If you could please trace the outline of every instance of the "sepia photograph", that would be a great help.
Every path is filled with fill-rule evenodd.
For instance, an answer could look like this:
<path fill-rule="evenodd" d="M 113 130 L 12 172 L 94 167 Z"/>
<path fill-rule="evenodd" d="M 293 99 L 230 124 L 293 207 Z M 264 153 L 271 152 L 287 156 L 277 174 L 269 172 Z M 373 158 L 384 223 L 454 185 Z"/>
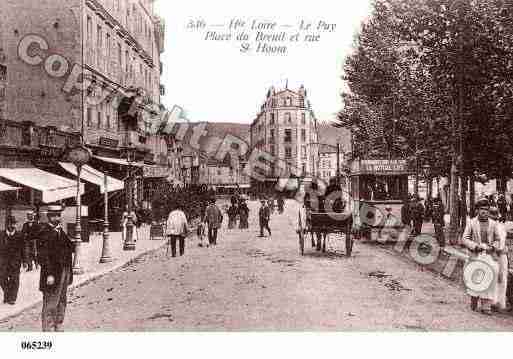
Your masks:
<path fill-rule="evenodd" d="M 505 333 L 513 328 L 513 158 L 513 2 L 506 0 L 421 0 L 295 1 L 45 0 L 0 0 L 0 295 L 0 339 L 27 333 L 34 341 L 17 341 L 18 350 L 52 350 L 56 332 L 87 333 L 296 333 Z"/>

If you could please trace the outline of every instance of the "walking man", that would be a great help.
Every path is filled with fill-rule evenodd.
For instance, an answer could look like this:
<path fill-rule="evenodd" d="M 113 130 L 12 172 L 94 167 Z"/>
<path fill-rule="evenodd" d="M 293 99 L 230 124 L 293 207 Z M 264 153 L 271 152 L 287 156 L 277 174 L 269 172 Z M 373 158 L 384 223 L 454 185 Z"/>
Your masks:
<path fill-rule="evenodd" d="M 23 255 L 23 238 L 22 233 L 16 230 L 16 220 L 14 216 L 9 216 L 7 219 L 7 228 L 0 235 L 0 285 L 2 289 L 4 297 L 3 302 L 11 305 L 15 305 L 18 296 L 20 272 Z"/>
<path fill-rule="evenodd" d="M 22 233 L 24 244 L 24 263 L 28 266 L 27 271 L 32 271 L 34 268 L 34 263 L 37 269 L 38 264 L 37 259 L 37 250 L 39 234 L 39 224 L 35 221 L 36 216 L 35 212 L 32 210 L 27 213 L 27 222 L 24 223 L 21 231 Z"/>
<path fill-rule="evenodd" d="M 417 236 L 421 234 L 424 216 L 424 207 L 421 202 L 419 197 L 417 196 L 416 195 L 414 201 L 413 205 L 413 209 L 412 218 L 414 226 L 414 235 Z"/>
<path fill-rule="evenodd" d="M 204 222 L 207 223 L 208 231 L 209 245 L 217 245 L 218 230 L 221 226 L 223 220 L 223 216 L 220 209 L 216 204 L 216 200 L 214 196 L 210 201 L 210 203 L 207 207 L 205 211 L 205 215 Z"/>
<path fill-rule="evenodd" d="M 246 200 L 243 198 L 240 203 L 239 208 L 240 223 L 239 228 L 242 229 L 247 229 L 249 226 L 248 221 L 249 213 L 249 209 L 247 205 Z"/>
<path fill-rule="evenodd" d="M 271 231 L 269 225 L 270 213 L 270 209 L 265 200 L 266 199 L 262 199 L 261 202 L 261 206 L 259 210 L 259 215 L 260 233 L 260 237 L 264 237 L 264 233 L 263 230 L 266 229 L 269 234 L 269 238 L 271 235 Z"/>
<path fill-rule="evenodd" d="M 443 204 L 441 198 L 437 196 L 434 200 L 431 205 L 431 213 L 432 221 L 434 225 L 435 233 L 436 238 L 438 243 L 441 248 L 445 247 L 445 243 L 444 228 L 445 224 L 444 217 L 444 213 L 445 213 Z"/>
<path fill-rule="evenodd" d="M 184 256 L 185 242 L 185 238 L 189 230 L 186 216 L 178 204 L 173 204 L 172 207 L 173 210 L 170 213 L 167 222 L 166 230 L 166 234 L 169 238 L 172 253 L 172 257 L 176 257 L 176 246 L 177 240 L 179 243 L 179 248 L 180 256 Z"/>
<path fill-rule="evenodd" d="M 72 261 L 74 247 L 72 242 L 61 226 L 61 217 L 62 207 L 59 205 L 53 205 L 48 207 L 48 212 L 47 214 L 49 223 L 42 225 L 40 236 L 39 261 L 41 268 L 39 289 L 43 294 L 42 321 L 42 329 L 44 332 L 51 331 L 62 331 L 62 325 L 64 321 L 65 313 L 67 302 L 67 288 L 73 282 Z"/>

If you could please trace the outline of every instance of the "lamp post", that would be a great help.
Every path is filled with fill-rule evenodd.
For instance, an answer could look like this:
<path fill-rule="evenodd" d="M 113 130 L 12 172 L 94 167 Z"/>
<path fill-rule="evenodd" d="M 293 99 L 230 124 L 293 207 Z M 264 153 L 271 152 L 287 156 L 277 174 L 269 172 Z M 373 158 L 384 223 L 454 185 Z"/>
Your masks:
<path fill-rule="evenodd" d="M 100 259 L 100 263 L 107 263 L 112 262 L 112 259 L 110 251 L 110 240 L 108 214 L 108 178 L 107 174 L 104 174 L 104 220 L 103 241 L 102 254 Z"/>
<path fill-rule="evenodd" d="M 133 251 L 137 248 L 133 237 L 134 227 L 132 216 L 133 189 L 132 184 L 130 179 L 131 175 L 131 155 L 133 151 L 133 147 L 129 145 L 126 149 L 128 167 L 127 165 L 127 213 L 126 234 L 124 243 L 123 250 L 128 251 Z"/>
<path fill-rule="evenodd" d="M 83 274 L 84 271 L 80 264 L 82 235 L 81 220 L 81 194 L 80 190 L 81 180 L 81 174 L 82 166 L 88 163 L 92 156 L 91 151 L 81 144 L 80 145 L 71 149 L 68 153 L 68 159 L 77 167 L 77 186 L 76 203 L 77 207 L 76 214 L 76 223 L 73 241 L 75 245 L 75 252 L 73 264 L 73 273 L 79 275 Z"/>

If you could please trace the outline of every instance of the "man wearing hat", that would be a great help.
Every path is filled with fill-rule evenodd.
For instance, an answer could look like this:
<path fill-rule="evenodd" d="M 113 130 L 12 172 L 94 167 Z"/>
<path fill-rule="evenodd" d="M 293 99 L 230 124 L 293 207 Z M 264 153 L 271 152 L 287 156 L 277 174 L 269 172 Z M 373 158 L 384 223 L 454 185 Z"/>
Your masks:
<path fill-rule="evenodd" d="M 438 243 L 441 248 L 445 247 L 445 238 L 444 231 L 445 223 L 444 216 L 445 212 L 443 204 L 439 195 L 433 201 L 431 207 L 431 216 L 434 227 L 435 233 L 436 238 Z"/>
<path fill-rule="evenodd" d="M 37 259 L 37 244 L 39 236 L 39 232 L 40 228 L 38 223 L 35 221 L 36 215 L 35 211 L 31 210 L 27 214 L 27 222 L 24 223 L 21 231 L 23 236 L 24 244 L 24 263 L 28 266 L 27 270 L 32 271 L 34 267 L 34 263 L 37 267 L 38 264 Z"/>
<path fill-rule="evenodd" d="M 268 205 L 266 200 L 263 197 L 261 200 L 261 206 L 259 210 L 259 217 L 260 233 L 260 237 L 264 237 L 264 230 L 265 228 L 268 232 L 270 237 L 271 235 L 271 231 L 269 226 L 270 214 L 270 209 Z"/>
<path fill-rule="evenodd" d="M 21 233 L 16 228 L 16 224 L 17 222 L 14 216 L 7 216 L 6 229 L 0 233 L 0 283 L 4 296 L 4 302 L 13 305 L 15 304 L 18 296 L 20 272 L 23 255 L 23 238 Z"/>
<path fill-rule="evenodd" d="M 497 295 L 498 285 L 503 283 L 507 280 L 500 269 L 500 257 L 506 253 L 506 236 L 504 231 L 500 227 L 497 222 L 489 217 L 489 211 L 490 207 L 488 199 L 481 199 L 476 204 L 477 216 L 467 223 L 463 236 L 463 245 L 469 249 L 475 254 L 471 261 L 478 261 L 484 263 L 492 270 L 493 274 L 490 285 L 483 289 L 479 286 L 473 287 L 473 282 L 466 283 L 467 287 L 467 292 L 471 297 L 471 309 L 476 311 L 480 301 L 481 306 L 481 310 L 484 314 L 491 315 L 491 306 L 497 302 Z M 475 277 L 471 273 L 471 278 Z"/>
<path fill-rule="evenodd" d="M 221 226 L 223 220 L 223 216 L 221 211 L 216 204 L 215 196 L 210 199 L 210 203 L 207 207 L 205 211 L 205 215 L 204 222 L 207 224 L 208 230 L 209 245 L 217 245 L 218 230 Z"/>
<path fill-rule="evenodd" d="M 41 241 L 39 251 L 39 260 L 41 268 L 40 281 L 39 287 L 43 294 L 42 323 L 42 331 L 61 331 L 64 319 L 67 301 L 67 288 L 73 282 L 72 261 L 74 246 L 72 242 L 61 226 L 61 218 L 62 206 L 48 206 L 48 211 L 47 215 L 49 223 L 42 225 L 40 236 Z"/>

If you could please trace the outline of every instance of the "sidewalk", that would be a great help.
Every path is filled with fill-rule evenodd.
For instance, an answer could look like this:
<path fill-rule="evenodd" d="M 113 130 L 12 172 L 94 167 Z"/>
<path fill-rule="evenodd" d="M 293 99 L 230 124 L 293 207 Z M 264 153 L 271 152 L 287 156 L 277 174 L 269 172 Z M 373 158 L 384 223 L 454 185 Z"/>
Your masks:
<path fill-rule="evenodd" d="M 124 251 L 120 232 L 110 232 L 110 245 L 112 262 L 103 264 L 98 263 L 101 256 L 103 241 L 102 234 L 91 234 L 90 243 L 82 243 L 81 248 L 81 258 L 80 263 L 85 272 L 83 275 L 75 275 L 73 283 L 70 288 L 82 286 L 88 282 L 104 275 L 125 265 L 138 257 L 161 247 L 165 244 L 165 240 L 149 240 L 149 226 L 139 229 L 139 239 L 136 244 L 136 251 Z M 42 301 L 42 294 L 39 290 L 39 270 L 31 272 L 26 272 L 22 269 L 20 277 L 20 286 L 17 303 L 13 306 L 6 304 L 0 303 L 0 320 L 14 316 Z"/>

